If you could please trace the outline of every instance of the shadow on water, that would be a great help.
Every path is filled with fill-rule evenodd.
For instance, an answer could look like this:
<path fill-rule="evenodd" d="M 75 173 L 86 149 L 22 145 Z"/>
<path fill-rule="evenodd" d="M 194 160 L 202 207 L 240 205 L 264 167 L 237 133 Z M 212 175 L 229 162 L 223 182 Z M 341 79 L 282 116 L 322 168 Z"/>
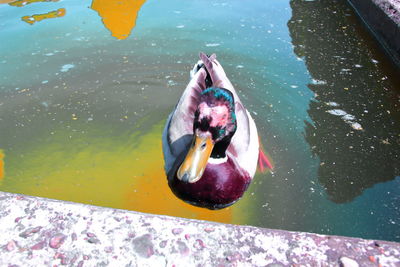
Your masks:
<path fill-rule="evenodd" d="M 389 181 L 400 175 L 400 136 L 399 87 L 400 81 L 393 71 L 393 66 L 384 58 L 376 58 L 378 49 L 344 1 L 292 1 L 290 3 L 292 10 L 292 18 L 287 22 L 296 55 L 304 60 L 313 82 L 307 86 L 315 93 L 315 99 L 310 102 L 308 113 L 313 123 L 305 122 L 305 138 L 311 148 L 314 155 L 320 158 L 318 178 L 332 202 L 339 203 L 349 202 L 377 183 Z"/>

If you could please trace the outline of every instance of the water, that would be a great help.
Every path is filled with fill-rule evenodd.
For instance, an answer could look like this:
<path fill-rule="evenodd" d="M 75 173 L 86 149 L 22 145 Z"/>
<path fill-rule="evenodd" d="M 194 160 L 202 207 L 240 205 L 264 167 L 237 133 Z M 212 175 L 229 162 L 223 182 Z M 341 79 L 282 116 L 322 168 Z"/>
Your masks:
<path fill-rule="evenodd" d="M 20 6 L 0 5 L 0 147 L 0 190 L 138 211 L 281 229 L 400 241 L 400 159 L 400 118 L 399 75 L 343 1 L 252 1 L 246 4 L 241 1 L 177 1 L 137 1 L 131 4 L 121 0 L 119 6 L 108 1 L 76 1 L 28 3 L 18 2 Z M 273 173 L 257 174 L 253 183 L 243 198 L 233 206 L 219 212 L 193 207 L 177 199 L 169 190 L 164 173 L 161 146 L 161 133 L 165 120 L 188 82 L 189 72 L 200 51 L 215 53 L 256 121 L 265 148 L 276 166 Z"/>

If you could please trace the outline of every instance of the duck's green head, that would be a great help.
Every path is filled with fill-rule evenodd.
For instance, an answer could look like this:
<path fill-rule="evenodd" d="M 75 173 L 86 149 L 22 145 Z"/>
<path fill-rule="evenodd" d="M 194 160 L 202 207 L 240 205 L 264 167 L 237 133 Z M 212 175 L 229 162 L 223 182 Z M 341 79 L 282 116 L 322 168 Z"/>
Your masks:
<path fill-rule="evenodd" d="M 182 181 L 192 183 L 197 182 L 201 177 L 210 157 L 217 158 L 222 158 L 226 156 L 225 152 L 230 143 L 231 139 L 235 132 L 237 127 L 235 111 L 235 104 L 233 94 L 227 89 L 212 87 L 206 89 L 202 92 L 198 106 L 195 112 L 195 116 L 193 124 L 193 140 L 190 149 L 186 156 L 177 173 L 177 177 Z"/>
<path fill-rule="evenodd" d="M 208 132 L 212 135 L 212 140 L 216 143 L 228 136 L 232 136 L 236 130 L 236 119 L 234 102 L 234 98 L 231 92 L 226 89 L 211 87 L 202 92 L 199 105 L 195 113 L 195 117 L 193 127 L 193 132 L 196 133 Z"/>

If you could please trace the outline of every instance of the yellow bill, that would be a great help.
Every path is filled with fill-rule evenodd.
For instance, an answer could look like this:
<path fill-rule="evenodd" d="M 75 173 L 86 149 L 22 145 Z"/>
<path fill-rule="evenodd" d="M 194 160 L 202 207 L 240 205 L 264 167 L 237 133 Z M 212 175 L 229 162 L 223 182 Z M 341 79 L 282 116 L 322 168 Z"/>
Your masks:
<path fill-rule="evenodd" d="M 185 182 L 194 183 L 198 181 L 202 176 L 206 167 L 208 160 L 209 159 L 214 146 L 211 137 L 200 137 L 194 134 L 194 139 L 191 147 L 188 152 L 177 173 L 177 178 Z"/>

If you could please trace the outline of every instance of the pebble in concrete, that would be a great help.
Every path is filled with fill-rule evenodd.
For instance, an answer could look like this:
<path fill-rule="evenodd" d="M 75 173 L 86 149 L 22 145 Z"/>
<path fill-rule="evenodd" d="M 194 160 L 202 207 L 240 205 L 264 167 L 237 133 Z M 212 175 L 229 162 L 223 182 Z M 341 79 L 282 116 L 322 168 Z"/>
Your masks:
<path fill-rule="evenodd" d="M 61 244 L 62 245 L 66 238 L 66 235 L 62 234 L 63 233 L 59 233 L 55 235 L 50 239 L 49 244 L 50 247 L 56 249 L 60 248 Z"/>
<path fill-rule="evenodd" d="M 347 257 L 343 257 L 341 258 L 340 259 L 341 267 L 359 267 L 358 263 L 354 260 Z"/>
<path fill-rule="evenodd" d="M 362 239 L 265 229 L 255 227 L 220 224 L 209 222 L 138 213 L 129 211 L 98 207 L 80 204 L 12 194 L 0 192 L 0 262 L 0 266 L 53 266 L 57 265 L 78 266 L 241 266 L 268 266 L 272 267 L 293 266 L 400 266 L 400 244 L 391 242 L 367 240 Z"/>

